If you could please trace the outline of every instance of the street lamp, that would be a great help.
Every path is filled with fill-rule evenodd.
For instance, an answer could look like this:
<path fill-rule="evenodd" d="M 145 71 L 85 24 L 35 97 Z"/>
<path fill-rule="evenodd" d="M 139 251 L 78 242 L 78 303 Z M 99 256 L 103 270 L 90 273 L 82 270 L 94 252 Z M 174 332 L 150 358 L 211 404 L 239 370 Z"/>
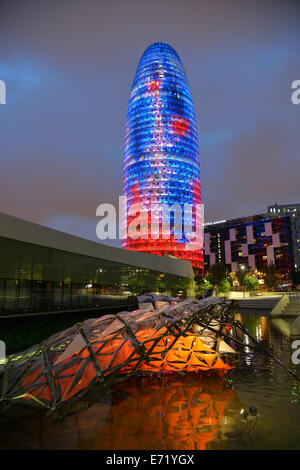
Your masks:
<path fill-rule="evenodd" d="M 239 267 L 242 273 L 243 274 L 241 278 L 242 280 L 243 296 L 244 299 L 245 297 L 245 291 L 244 280 L 246 272 L 245 273 L 246 267 L 246 266 L 242 264 L 241 263 L 240 267 Z"/>

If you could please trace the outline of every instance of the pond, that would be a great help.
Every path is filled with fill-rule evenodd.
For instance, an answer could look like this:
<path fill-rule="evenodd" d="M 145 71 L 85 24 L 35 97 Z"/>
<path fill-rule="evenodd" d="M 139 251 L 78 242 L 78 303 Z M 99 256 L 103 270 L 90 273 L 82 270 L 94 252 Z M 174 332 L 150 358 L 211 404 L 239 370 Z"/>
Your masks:
<path fill-rule="evenodd" d="M 68 418 L 63 426 L 44 414 L 28 411 L 30 415 L 14 422 L 0 425 L 0 449 L 112 449 L 116 450 L 129 449 L 163 450 L 226 449 L 300 449 L 300 383 L 283 368 L 268 357 L 255 352 L 247 351 L 239 357 L 237 366 L 224 377 L 211 373 L 144 378 L 136 378 L 116 385 L 111 392 L 94 403 L 92 407 Z M 238 318 L 248 329 L 250 334 L 300 376 L 300 366 L 291 365 L 292 339 L 285 335 L 285 329 L 268 317 L 258 314 L 238 314 Z M 246 420 L 241 413 L 243 409 L 249 411 L 249 407 L 253 407 Z"/>

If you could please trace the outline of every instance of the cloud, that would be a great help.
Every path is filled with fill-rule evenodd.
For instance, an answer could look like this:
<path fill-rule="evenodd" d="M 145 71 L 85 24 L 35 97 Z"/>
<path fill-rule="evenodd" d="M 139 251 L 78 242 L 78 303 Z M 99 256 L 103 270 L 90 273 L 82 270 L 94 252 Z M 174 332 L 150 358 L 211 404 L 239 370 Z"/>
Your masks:
<path fill-rule="evenodd" d="M 96 226 L 99 218 L 88 217 L 84 216 L 77 216 L 66 214 L 62 214 L 56 217 L 56 215 L 45 220 L 43 225 L 66 233 L 75 234 L 79 237 L 91 240 L 95 242 L 111 246 L 121 247 L 121 240 L 118 239 L 114 240 L 107 239 L 105 240 L 99 240 L 96 235 Z"/>
<path fill-rule="evenodd" d="M 97 205 L 106 201 L 116 204 L 122 190 L 124 134 L 129 93 L 139 58 L 149 44 L 156 41 L 168 41 L 182 58 L 193 95 L 198 123 L 203 201 L 207 220 L 221 219 L 261 212 L 271 202 L 294 202 L 299 199 L 297 191 L 298 159 L 300 140 L 298 129 L 300 107 L 292 106 L 290 100 L 290 83 L 299 78 L 299 3 L 291 0 L 284 2 L 272 0 L 246 2 L 215 0 L 208 1 L 157 0 L 142 2 L 135 0 L 106 2 L 70 0 L 46 2 L 31 0 L 25 2 L 1 1 L 0 8 L 0 78 L 7 82 L 7 104 L 0 107 L 0 210 L 30 220 L 72 230 L 74 234 L 90 233 Z"/>
<path fill-rule="evenodd" d="M 13 154 L 8 160 L 8 164 L 0 163 L 1 184 L 0 189 L 0 210 L 25 219 L 42 223 L 52 217 L 59 216 L 65 214 L 77 216 L 95 217 L 96 209 L 99 204 L 106 202 L 117 204 L 121 188 L 121 175 L 112 172 L 105 164 L 106 157 L 102 154 L 97 159 L 93 158 L 91 162 L 87 161 L 84 154 L 76 155 L 76 160 L 73 155 L 43 149 L 38 155 L 29 155 L 27 151 L 23 153 L 23 160 L 16 166 L 10 162 L 15 160 Z M 35 166 L 39 159 L 43 163 Z"/>
<path fill-rule="evenodd" d="M 290 129 L 280 121 L 272 120 L 258 122 L 256 127 L 250 131 L 237 136 L 228 143 L 226 150 L 226 157 L 223 161 L 220 171 L 219 185 L 214 188 L 215 194 L 209 196 L 219 201 L 212 209 L 210 214 L 211 220 L 223 218 L 231 218 L 266 212 L 267 206 L 273 203 L 291 203 L 299 201 L 299 187 L 300 161 L 298 157 L 298 133 L 294 133 L 294 143 L 290 141 Z M 206 207 L 206 216 L 209 211 Z"/>

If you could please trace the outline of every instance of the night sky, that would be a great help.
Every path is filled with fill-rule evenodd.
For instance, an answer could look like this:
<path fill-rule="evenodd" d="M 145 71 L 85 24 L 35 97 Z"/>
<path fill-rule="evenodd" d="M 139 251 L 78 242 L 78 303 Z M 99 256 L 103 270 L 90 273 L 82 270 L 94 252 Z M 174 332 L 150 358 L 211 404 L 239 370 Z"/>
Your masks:
<path fill-rule="evenodd" d="M 149 44 L 160 41 L 169 43 L 182 58 L 195 104 L 199 137 L 202 191 L 206 222 L 264 212 L 268 204 L 300 202 L 300 107 L 291 103 L 291 82 L 300 78 L 300 1 L 239 0 L 133 1 L 51 0 L 0 0 L 0 79 L 5 80 L 7 88 L 7 105 L 0 105 L 0 211 L 90 239 L 96 239 L 96 207 L 103 202 L 116 204 L 122 191 L 124 133 L 129 94 L 139 58 Z"/>

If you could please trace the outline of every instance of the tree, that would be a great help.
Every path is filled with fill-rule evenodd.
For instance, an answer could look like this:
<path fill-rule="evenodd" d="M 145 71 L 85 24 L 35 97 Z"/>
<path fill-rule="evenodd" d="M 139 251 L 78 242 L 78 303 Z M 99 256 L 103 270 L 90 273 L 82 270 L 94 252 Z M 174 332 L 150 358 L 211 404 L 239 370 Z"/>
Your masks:
<path fill-rule="evenodd" d="M 264 281 L 268 288 L 271 288 L 281 283 L 281 276 L 278 271 L 276 266 L 273 262 L 267 266 L 266 266 L 262 269 Z"/>
<path fill-rule="evenodd" d="M 259 289 L 259 285 L 258 280 L 257 278 L 250 275 L 246 275 L 244 279 L 244 285 L 245 285 L 247 290 L 250 291 L 256 291 Z"/>
<path fill-rule="evenodd" d="M 228 270 L 227 272 L 226 266 L 220 263 L 215 263 L 217 264 L 213 264 L 208 270 L 207 273 L 206 278 L 212 285 L 217 286 L 221 283 L 222 280 L 227 279 L 228 275 Z"/>
<path fill-rule="evenodd" d="M 136 277 L 132 277 L 131 279 L 128 279 L 127 284 L 129 291 L 133 293 L 134 294 L 138 294 L 143 290 L 145 289 L 147 285 L 145 279 Z"/>
<path fill-rule="evenodd" d="M 195 275 L 194 278 L 194 282 L 198 285 L 196 286 L 201 285 L 201 283 L 205 280 L 204 276 L 200 275 Z"/>
<path fill-rule="evenodd" d="M 218 287 L 218 292 L 223 293 L 230 292 L 230 283 L 228 279 L 224 278 L 219 284 Z"/>
<path fill-rule="evenodd" d="M 190 288 L 191 288 L 192 280 L 190 279 L 184 278 L 180 278 L 180 279 L 176 281 L 175 278 L 172 282 L 172 291 L 173 291 L 176 296 L 179 290 L 186 291 Z"/>
<path fill-rule="evenodd" d="M 244 286 L 245 285 L 244 283 L 246 275 L 249 273 L 249 266 L 245 264 L 240 264 L 242 265 L 239 265 L 238 269 L 236 272 L 236 277 L 238 280 L 240 286 Z"/>
<path fill-rule="evenodd" d="M 196 294 L 200 294 L 202 296 L 206 290 L 211 289 L 212 287 L 212 285 L 206 278 L 198 276 L 195 276 L 194 279 L 195 282 L 197 287 L 196 288 Z"/>

